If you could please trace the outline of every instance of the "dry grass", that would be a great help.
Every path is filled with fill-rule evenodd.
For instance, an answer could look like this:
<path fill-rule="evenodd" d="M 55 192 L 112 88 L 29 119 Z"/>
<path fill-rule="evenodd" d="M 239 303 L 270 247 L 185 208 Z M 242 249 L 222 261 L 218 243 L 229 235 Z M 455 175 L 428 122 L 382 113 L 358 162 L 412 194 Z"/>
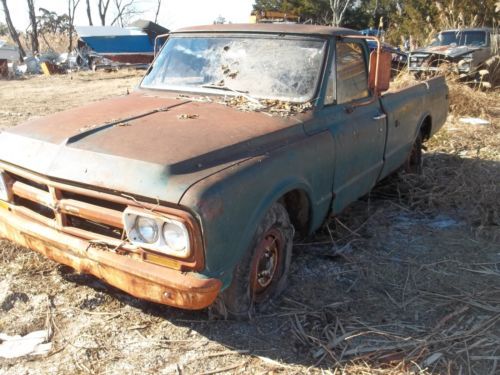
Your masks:
<path fill-rule="evenodd" d="M 323 236 L 317 236 L 310 245 L 322 253 L 330 246 L 330 255 L 342 259 L 357 276 L 346 291 L 341 291 L 339 298 L 320 309 L 304 305 L 296 307 L 292 324 L 294 334 L 304 345 L 312 348 L 312 357 L 320 363 L 329 362 L 344 373 L 458 373 L 481 374 L 496 373 L 500 355 L 498 348 L 500 329 L 500 143 L 498 108 L 500 92 L 482 92 L 454 82 L 449 82 L 452 114 L 444 129 L 429 142 L 423 175 L 401 175 L 379 184 L 369 196 L 348 208 L 344 214 L 332 221 Z M 490 126 L 476 126 L 463 124 L 457 121 L 460 116 L 481 116 L 492 121 Z M 412 78 L 402 77 L 408 82 L 415 82 Z"/>
<path fill-rule="evenodd" d="M 460 117 L 480 117 L 499 124 L 500 112 L 500 91 L 495 84 L 500 79 L 500 57 L 494 57 L 489 60 L 490 71 L 490 75 L 485 75 L 484 79 L 489 83 L 492 89 L 488 90 L 484 90 L 481 84 L 475 85 L 471 85 L 464 82 L 458 75 L 448 72 L 446 67 L 436 74 L 445 75 L 449 89 L 450 95 L 450 112 L 452 119 Z M 394 92 L 422 82 L 422 80 L 418 79 L 406 70 L 402 70 L 395 78 L 391 84 L 389 92 Z"/>
<path fill-rule="evenodd" d="M 49 356 L 0 362 L 0 372 L 9 374 L 28 373 L 70 373 L 93 374 L 110 373 L 221 374 L 372 374 L 389 375 L 412 374 L 497 374 L 499 361 L 500 317 L 500 147 L 498 114 L 499 92 L 482 92 L 452 83 L 450 88 L 453 113 L 446 125 L 428 144 L 423 174 L 419 176 L 401 174 L 378 185 L 371 194 L 355 203 L 316 234 L 295 246 L 289 286 L 283 298 L 248 322 L 208 321 L 206 312 L 185 312 L 136 300 L 89 277 L 74 274 L 34 253 L 5 242 L 0 242 L 0 332 L 21 334 L 46 327 L 52 327 L 54 350 Z M 124 92 L 126 86 L 132 87 L 135 78 L 101 74 L 96 76 L 78 74 L 72 78 L 57 77 L 8 82 L 12 97 L 3 103 L 5 112 L 18 113 L 17 117 L 0 117 L 6 126 L 33 116 Z M 491 126 L 477 126 L 460 123 L 458 117 L 479 115 L 491 120 Z M 33 97 L 32 105 L 20 105 L 15 96 Z M 53 88 L 48 98 L 34 96 L 49 85 Z"/>

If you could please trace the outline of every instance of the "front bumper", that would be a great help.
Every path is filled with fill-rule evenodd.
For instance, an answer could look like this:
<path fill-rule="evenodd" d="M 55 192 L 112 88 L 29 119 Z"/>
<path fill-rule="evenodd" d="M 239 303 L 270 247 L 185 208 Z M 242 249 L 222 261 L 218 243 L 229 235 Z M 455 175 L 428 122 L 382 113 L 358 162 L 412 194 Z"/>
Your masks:
<path fill-rule="evenodd" d="M 184 272 L 174 270 L 139 260 L 91 245 L 89 241 L 67 234 L 12 213 L 6 203 L 0 201 L 0 238 L 5 238 L 36 251 L 57 262 L 72 267 L 78 272 L 93 275 L 111 285 L 126 292 L 135 297 L 142 299 L 185 309 L 195 310 L 204 308 L 212 304 L 219 293 L 222 284 L 220 280 L 203 278 L 194 273 Z"/>

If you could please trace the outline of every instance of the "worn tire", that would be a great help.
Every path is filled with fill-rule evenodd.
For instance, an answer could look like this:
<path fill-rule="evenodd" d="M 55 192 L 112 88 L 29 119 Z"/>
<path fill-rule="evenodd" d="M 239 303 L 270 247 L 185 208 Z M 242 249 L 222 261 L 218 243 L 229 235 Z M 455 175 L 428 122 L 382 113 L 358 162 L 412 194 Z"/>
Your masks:
<path fill-rule="evenodd" d="M 423 151 L 422 153 L 423 145 L 423 138 L 422 133 L 419 133 L 414 143 L 406 161 L 405 162 L 403 169 L 405 173 L 418 174 L 422 174 L 423 160 Z"/>
<path fill-rule="evenodd" d="M 282 292 L 286 286 L 287 276 L 291 260 L 294 230 L 286 210 L 282 204 L 274 203 L 269 210 L 259 225 L 252 240 L 250 247 L 234 270 L 232 282 L 228 288 L 223 291 L 216 301 L 210 308 L 209 313 L 214 318 L 234 319 L 241 320 L 250 318 L 256 309 L 264 307 Z M 273 264 L 272 277 L 268 276 L 269 280 L 262 281 L 258 276 L 263 264 Z M 277 261 L 273 263 L 274 256 L 268 256 L 270 252 L 277 254 Z M 269 284 L 263 288 L 262 288 L 262 284 Z"/>

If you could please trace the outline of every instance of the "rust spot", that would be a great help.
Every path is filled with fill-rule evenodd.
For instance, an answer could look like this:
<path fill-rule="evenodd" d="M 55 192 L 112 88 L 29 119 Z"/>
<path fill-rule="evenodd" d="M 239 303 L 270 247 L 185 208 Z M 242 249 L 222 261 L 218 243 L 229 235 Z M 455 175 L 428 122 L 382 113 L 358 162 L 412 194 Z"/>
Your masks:
<path fill-rule="evenodd" d="M 91 274 L 124 291 L 135 297 L 154 302 L 187 309 L 202 309 L 213 303 L 219 293 L 222 284 L 220 280 L 199 278 L 188 272 L 181 272 L 127 257 L 122 256 L 115 253 L 90 246 L 88 241 L 62 233 L 9 212 L 0 210 L 0 238 L 5 238 L 36 251 L 59 263 L 66 265 L 81 273 Z"/>
<path fill-rule="evenodd" d="M 210 199 L 199 201 L 198 205 L 201 215 L 205 218 L 209 220 L 213 219 L 219 216 L 224 212 L 223 203 L 222 199 L 218 196 Z"/>

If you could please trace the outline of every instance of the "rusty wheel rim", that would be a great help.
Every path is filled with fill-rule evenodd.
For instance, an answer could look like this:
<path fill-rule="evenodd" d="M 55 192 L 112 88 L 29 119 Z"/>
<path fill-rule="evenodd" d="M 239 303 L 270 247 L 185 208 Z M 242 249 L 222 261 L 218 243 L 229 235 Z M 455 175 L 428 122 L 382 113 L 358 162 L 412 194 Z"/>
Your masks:
<path fill-rule="evenodd" d="M 257 302 L 265 296 L 267 291 L 273 288 L 273 283 L 279 276 L 279 266 L 281 259 L 284 242 L 281 232 L 273 228 L 266 232 L 261 241 L 257 246 L 255 256 L 252 265 L 252 273 L 251 284 L 254 300 Z"/>

